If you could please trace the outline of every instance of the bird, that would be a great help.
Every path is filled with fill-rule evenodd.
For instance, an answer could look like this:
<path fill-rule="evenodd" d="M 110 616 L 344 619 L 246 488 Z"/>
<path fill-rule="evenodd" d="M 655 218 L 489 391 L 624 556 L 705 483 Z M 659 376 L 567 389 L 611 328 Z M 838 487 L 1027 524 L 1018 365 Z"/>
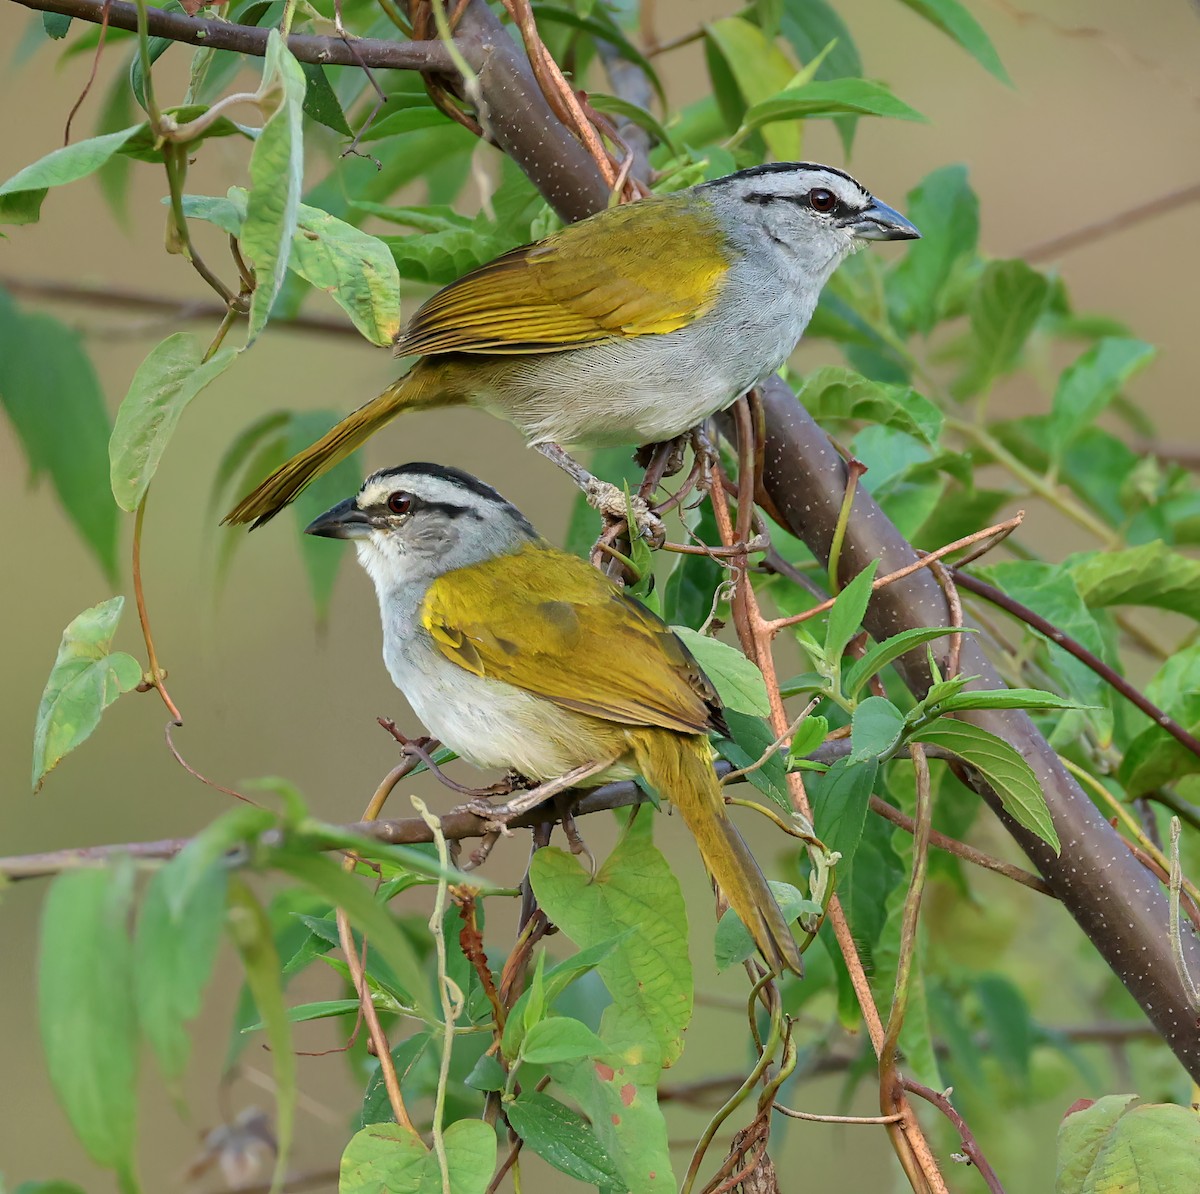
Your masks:
<path fill-rule="evenodd" d="M 567 471 L 597 507 L 619 517 L 625 514 L 625 494 L 595 479 L 568 454 L 571 449 L 659 443 L 684 434 L 775 373 L 793 351 L 814 311 L 821 289 L 842 260 L 868 242 L 919 238 L 918 229 L 847 174 L 827 165 L 798 162 L 759 165 L 680 191 L 610 208 L 498 257 L 437 291 L 415 313 L 394 342 L 396 355 L 419 357 L 407 373 L 265 479 L 224 518 L 223 523 L 261 525 L 402 411 L 469 405 L 514 423 L 529 443 Z"/>
<path fill-rule="evenodd" d="M 596 568 L 544 540 L 520 511 L 486 483 L 453 467 L 420 462 L 376 471 L 350 496 L 314 519 L 305 530 L 310 535 L 354 541 L 360 563 L 374 583 L 381 613 L 384 661 L 391 677 L 429 733 L 477 768 L 511 770 L 540 784 L 589 767 L 592 785 L 640 776 L 677 809 L 697 843 L 704 863 L 774 973 L 803 971 L 794 936 L 752 854 L 728 815 L 714 767 L 709 732 L 727 733 L 717 692 L 681 639 L 659 618 Z"/>

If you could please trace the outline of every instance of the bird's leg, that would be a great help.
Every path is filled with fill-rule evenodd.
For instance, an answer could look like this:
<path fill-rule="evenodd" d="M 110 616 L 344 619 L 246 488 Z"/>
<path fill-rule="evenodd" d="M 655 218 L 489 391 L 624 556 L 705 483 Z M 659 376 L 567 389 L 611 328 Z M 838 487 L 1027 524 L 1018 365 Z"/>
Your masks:
<path fill-rule="evenodd" d="M 544 443 L 535 445 L 537 451 L 565 471 L 584 493 L 589 504 L 611 522 L 625 522 L 632 511 L 638 535 L 645 538 L 654 546 L 665 541 L 665 528 L 661 520 L 655 515 L 646 499 L 637 495 L 627 496 L 622 488 L 594 476 L 556 443 Z"/>
<path fill-rule="evenodd" d="M 528 781 L 510 771 L 499 783 L 480 788 L 473 788 L 462 785 L 448 776 L 433 758 L 432 753 L 439 745 L 438 740 L 426 736 L 411 738 L 405 735 L 391 718 L 377 718 L 378 723 L 399 743 L 404 754 L 417 757 L 443 785 L 460 794 L 477 799 L 510 794 L 518 786 L 528 785 Z"/>
<path fill-rule="evenodd" d="M 578 793 L 566 792 L 558 795 L 555 800 L 564 834 L 567 839 L 572 855 L 584 855 L 588 861 L 591 878 L 595 878 L 598 868 L 597 860 L 583 839 L 577 827 L 573 812 L 579 798 Z"/>
<path fill-rule="evenodd" d="M 456 808 L 454 812 L 470 812 L 490 822 L 504 825 L 562 792 L 611 767 L 616 759 L 607 759 L 597 762 L 587 763 L 575 768 L 561 776 L 539 785 L 499 806 L 494 806 L 484 800 L 474 799 Z"/>
<path fill-rule="evenodd" d="M 634 454 L 634 462 L 646 472 L 646 478 L 639 492 L 642 497 L 648 498 L 661 479 L 677 475 L 682 470 L 685 451 L 689 442 L 690 434 L 684 434 L 668 441 L 640 446 Z"/>

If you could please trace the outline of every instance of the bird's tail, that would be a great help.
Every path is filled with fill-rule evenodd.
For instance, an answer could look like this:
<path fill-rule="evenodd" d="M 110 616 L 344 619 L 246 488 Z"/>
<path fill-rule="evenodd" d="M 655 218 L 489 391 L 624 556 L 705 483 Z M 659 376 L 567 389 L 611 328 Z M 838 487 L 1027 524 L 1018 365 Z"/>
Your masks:
<path fill-rule="evenodd" d="M 295 499 L 308 484 L 335 466 L 401 412 L 418 406 L 427 408 L 456 405 L 466 400 L 452 389 L 442 385 L 441 371 L 428 368 L 422 361 L 381 394 L 345 417 L 317 441 L 280 466 L 223 518 L 223 524 L 252 524 L 252 529 L 268 521 Z"/>
<path fill-rule="evenodd" d="M 761 871 L 740 833 L 728 818 L 721 790 L 711 763 L 708 744 L 702 737 L 686 738 L 660 729 L 627 731 L 639 769 L 647 781 L 676 806 L 696 841 L 706 867 L 751 935 L 769 967 L 778 974 L 787 969 L 802 975 L 803 965 L 797 944 Z"/>

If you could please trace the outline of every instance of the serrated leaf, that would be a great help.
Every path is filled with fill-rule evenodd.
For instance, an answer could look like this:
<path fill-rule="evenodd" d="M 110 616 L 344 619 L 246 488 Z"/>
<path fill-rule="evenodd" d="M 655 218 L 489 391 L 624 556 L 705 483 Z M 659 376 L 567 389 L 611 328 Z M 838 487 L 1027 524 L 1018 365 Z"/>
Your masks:
<path fill-rule="evenodd" d="M 851 639 L 857 634 L 871 598 L 873 583 L 879 560 L 872 560 L 838 594 L 828 616 L 824 649 L 825 660 L 830 667 L 836 667 Z"/>
<path fill-rule="evenodd" d="M 842 679 L 842 690 L 845 695 L 853 697 L 871 677 L 909 651 L 921 645 L 957 632 L 953 628 L 932 627 L 928 628 L 913 628 L 902 632 L 869 649 L 862 657 L 845 670 Z M 960 628 L 957 633 L 974 633 L 971 628 Z"/>
<path fill-rule="evenodd" d="M 607 1051 L 604 1043 L 582 1022 L 568 1017 L 557 1016 L 540 1020 L 528 1027 L 521 1049 L 521 1059 L 532 1064 L 546 1065 L 601 1056 Z"/>
<path fill-rule="evenodd" d="M 1050 289 L 1048 279 L 1023 261 L 1016 259 L 989 263 L 967 302 L 972 334 L 970 346 L 971 356 L 966 369 L 951 389 L 958 398 L 970 397 L 986 389 L 994 380 L 1014 367 L 1029 335 L 1045 307 Z"/>
<path fill-rule="evenodd" d="M 434 1194 L 445 1189 L 437 1155 L 428 1149 L 415 1130 L 393 1123 L 376 1123 L 363 1128 L 348 1143 L 341 1159 L 338 1194 Z M 477 1119 L 463 1119 L 450 1124 L 444 1131 L 447 1178 L 451 1194 L 484 1194 L 495 1168 L 497 1148 L 496 1133 L 489 1124 Z"/>
<path fill-rule="evenodd" d="M 75 181 L 93 173 L 111 159 L 144 126 L 138 124 L 114 132 L 80 141 L 56 150 L 21 170 L 0 186 L 0 223 L 23 224 L 38 222 L 43 201 L 49 189 Z"/>
<path fill-rule="evenodd" d="M 203 360 L 205 348 L 200 340 L 190 332 L 176 332 L 158 344 L 140 364 L 119 409 L 109 443 L 111 488 L 118 505 L 130 512 L 136 510 L 157 470 L 160 460 L 186 406 L 233 362 L 240 350 L 233 348 L 220 349 L 208 362 Z"/>
<path fill-rule="evenodd" d="M 746 926 L 732 909 L 727 909 L 718 923 L 714 939 L 714 957 L 717 969 L 722 970 L 742 962 L 756 954 L 757 948 Z M 808 899 L 792 884 L 768 880 L 768 884 L 779 906 L 785 921 L 790 924 L 803 914 L 820 916 L 822 912 L 821 906 Z"/>
<path fill-rule="evenodd" d="M 1068 558 L 1065 563 L 1084 601 L 1092 608 L 1116 605 L 1141 605 L 1171 610 L 1200 621 L 1200 562 L 1174 552 L 1160 539 L 1137 547 L 1076 555 Z"/>
<path fill-rule="evenodd" d="M 788 89 L 750 108 L 743 118 L 740 132 L 745 133 L 779 121 L 790 121 L 849 115 L 868 115 L 923 122 L 928 119 L 899 99 L 883 84 L 872 80 L 850 78 L 808 83 L 800 87 Z"/>
<path fill-rule="evenodd" d="M 302 107 L 306 90 L 305 75 L 276 28 L 269 33 L 263 69 L 263 89 L 274 88 L 279 104 L 265 123 L 252 151 L 249 166 L 251 185 L 241 240 L 242 250 L 255 268 L 256 285 L 251 300 L 247 345 L 253 343 L 265 325 L 286 274 L 290 248 L 296 226 L 303 180 Z"/>
<path fill-rule="evenodd" d="M 806 375 L 797 392 L 798 399 L 814 418 L 820 421 L 831 419 L 863 420 L 893 428 L 913 436 L 931 447 L 937 445 L 944 421 L 941 411 L 929 400 L 910 387 L 874 381 L 853 370 L 839 366 L 826 366 Z"/>
<path fill-rule="evenodd" d="M 54 317 L 39 313 L 24 314 L 0 290 L 0 403 L 10 418 L 27 457 L 32 479 L 48 473 L 67 515 L 100 564 L 108 581 L 115 584 L 117 573 L 118 512 L 107 491 L 107 444 L 111 428 L 100 383 L 78 335 Z"/>
<path fill-rule="evenodd" d="M 871 696 L 860 702 L 854 711 L 852 720 L 850 764 L 860 763 L 869 759 L 886 759 L 898 744 L 905 725 L 905 716 L 887 697 Z"/>
<path fill-rule="evenodd" d="M 137 1047 L 133 994 L 132 949 L 127 927 L 133 898 L 133 869 L 126 863 L 114 867 L 72 871 L 56 877 L 47 895 L 42 920 L 38 989 L 39 1022 L 51 1082 L 78 1138 L 96 1163 L 116 1171 L 124 1194 L 137 1190 L 134 1146 L 136 1115 Z"/>
<path fill-rule="evenodd" d="M 102 712 L 123 693 L 134 689 L 142 680 L 142 669 L 137 660 L 124 652 L 111 653 L 111 645 L 123 609 L 124 597 L 118 596 L 82 612 L 66 628 L 38 708 L 35 726 L 32 781 L 34 791 L 39 790 L 46 776 L 64 756 L 87 739 L 99 723 Z"/>
<path fill-rule="evenodd" d="M 806 780 L 812 804 L 815 832 L 827 848 L 842 855 L 842 865 L 852 861 L 863 833 L 868 807 L 878 772 L 878 759 L 871 758 L 857 763 L 845 758 L 838 760 L 824 775 L 812 775 Z"/>
<path fill-rule="evenodd" d="M 952 39 L 965 50 L 987 71 L 1002 82 L 1011 85 L 1011 80 L 986 32 L 966 7 L 957 0 L 900 0 L 908 7 L 920 15 Z"/>
<path fill-rule="evenodd" d="M 675 626 L 671 628 L 692 654 L 715 687 L 723 705 L 735 711 L 756 716 L 767 716 L 771 710 L 761 670 L 737 649 L 722 641 L 705 635 L 684 626 Z"/>
<path fill-rule="evenodd" d="M 617 1170 L 585 1119 L 558 1100 L 540 1091 L 524 1091 L 513 1101 L 505 1104 L 504 1111 L 513 1129 L 531 1150 L 555 1168 L 580 1182 L 608 1189 L 619 1189 L 622 1184 Z"/>
<path fill-rule="evenodd" d="M 1117 395 L 1132 375 L 1153 360 L 1157 350 L 1140 340 L 1106 337 L 1087 350 L 1060 374 L 1048 426 L 1051 437 L 1048 446 L 1056 459 L 1060 458 L 1068 443 L 1091 422 Z"/>
<path fill-rule="evenodd" d="M 995 792 L 1005 810 L 1014 820 L 1059 852 L 1060 843 L 1048 810 L 1044 795 L 1030 766 L 1014 748 L 1002 739 L 971 723 L 946 719 L 939 719 L 911 735 L 911 740 L 936 745 L 957 756 L 980 773 Z"/>

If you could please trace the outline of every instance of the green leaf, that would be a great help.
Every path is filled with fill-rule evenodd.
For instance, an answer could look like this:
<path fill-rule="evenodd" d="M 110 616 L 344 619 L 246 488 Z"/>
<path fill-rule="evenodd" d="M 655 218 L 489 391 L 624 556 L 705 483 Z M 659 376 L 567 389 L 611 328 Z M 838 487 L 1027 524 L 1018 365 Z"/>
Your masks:
<path fill-rule="evenodd" d="M 265 325 L 286 274 L 290 246 L 295 232 L 303 180 L 302 107 L 306 89 L 305 75 L 277 30 L 270 30 L 263 68 L 263 87 L 275 89 L 279 104 L 266 122 L 254 146 L 249 165 L 251 186 L 240 246 L 255 268 L 256 286 L 252 296 L 247 344 L 253 343 Z"/>
<path fill-rule="evenodd" d="M 47 473 L 71 522 L 96 557 L 111 585 L 115 584 L 117 573 L 118 510 L 107 494 L 107 448 L 110 424 L 100 383 L 77 334 L 49 315 L 21 313 L 0 291 L 0 401 L 11 420 L 27 456 L 33 479 Z"/>
<path fill-rule="evenodd" d="M 529 1090 L 521 1093 L 515 1100 L 504 1105 L 504 1112 L 511 1126 L 528 1148 L 557 1169 L 578 1181 L 605 1189 L 619 1189 L 622 1185 L 616 1168 L 585 1119 L 558 1100 L 539 1091 Z"/>
<path fill-rule="evenodd" d="M 823 656 L 830 667 L 836 667 L 850 641 L 858 632 L 870 600 L 878 560 L 872 560 L 838 594 L 828 616 Z"/>
<path fill-rule="evenodd" d="M 752 23 L 740 17 L 728 17 L 706 25 L 704 31 L 708 43 L 722 55 L 749 110 L 753 113 L 755 106 L 785 91 L 796 76 L 796 68 L 775 42 L 774 38 Z M 801 131 L 798 125 L 773 121 L 767 127 L 764 137 L 773 156 L 779 161 L 795 161 L 800 155 Z"/>
<path fill-rule="evenodd" d="M 444 285 L 468 271 L 484 264 L 516 244 L 516 238 L 482 219 L 468 229 L 451 228 L 441 232 L 410 236 L 388 236 L 381 238 L 390 251 L 401 277 L 417 282 Z"/>
<path fill-rule="evenodd" d="M 176 332 L 158 344 L 142 362 L 119 409 L 109 444 L 111 487 L 118 504 L 129 512 L 136 510 L 148 488 L 183 411 L 193 398 L 231 364 L 240 350 L 226 347 L 204 362 L 204 344 L 190 332 Z"/>
<path fill-rule="evenodd" d="M 588 91 L 588 103 L 593 109 L 611 115 L 617 116 L 649 133 L 656 142 L 664 146 L 673 154 L 678 152 L 669 131 L 655 116 L 644 108 L 620 97 L 603 93 Z"/>
<path fill-rule="evenodd" d="M 1088 426 L 1117 395 L 1132 375 L 1154 359 L 1156 349 L 1140 340 L 1106 337 L 1087 350 L 1060 375 L 1048 426 L 1051 436 L 1050 448 L 1057 460 L 1070 441 Z"/>
<path fill-rule="evenodd" d="M 858 763 L 845 758 L 839 760 L 823 775 L 812 775 L 807 779 L 813 810 L 814 827 L 818 836 L 828 849 L 842 854 L 840 866 L 849 863 L 853 858 L 862 837 L 870 800 L 878 772 L 878 760 L 872 758 Z"/>
<path fill-rule="evenodd" d="M 521 1059 L 532 1064 L 545 1065 L 559 1062 L 574 1061 L 601 1056 L 607 1051 L 604 1043 L 582 1022 L 568 1017 L 557 1016 L 540 1020 L 528 1028 L 521 1049 Z"/>
<path fill-rule="evenodd" d="M 391 113 L 371 125 L 360 139 L 360 143 L 368 143 L 424 129 L 445 126 L 449 120 L 441 111 L 430 105 L 405 108 Z"/>
<path fill-rule="evenodd" d="M 871 677 L 909 651 L 923 644 L 954 633 L 974 633 L 970 627 L 957 630 L 940 627 L 914 628 L 902 632 L 874 646 L 844 672 L 842 679 L 842 692 L 852 698 Z"/>
<path fill-rule="evenodd" d="M 134 939 L 134 992 L 139 1023 L 169 1084 L 175 1089 L 186 1068 L 191 1046 L 187 1026 L 201 1011 L 203 993 L 211 977 L 225 917 L 226 869 L 220 860 L 209 866 L 196 881 L 188 881 L 186 899 L 175 902 L 170 891 L 187 873 L 187 861 L 180 867 L 178 858 L 154 873 L 143 898 Z"/>
<path fill-rule="evenodd" d="M 473 1089 L 485 1092 L 503 1090 L 507 1080 L 507 1074 L 503 1065 L 494 1055 L 485 1052 L 464 1080 L 465 1085 Z"/>
<path fill-rule="evenodd" d="M 736 648 L 684 626 L 675 626 L 671 629 L 679 637 L 716 688 L 723 705 L 735 711 L 756 716 L 769 715 L 770 707 L 762 672 Z"/>
<path fill-rule="evenodd" d="M 132 164 L 128 155 L 128 142 L 121 151 L 111 157 L 97 172 L 97 182 L 112 213 L 123 229 L 129 230 L 129 217 L 127 199 Z M 127 128 L 135 118 L 133 99 L 127 78 L 127 71 L 117 70 L 104 95 L 94 129 L 94 136 L 106 135 Z"/>
<path fill-rule="evenodd" d="M 945 293 L 958 264 L 975 254 L 979 232 L 979 201 L 969 184 L 966 166 L 951 165 L 932 172 L 908 193 L 906 208 L 909 218 L 923 232 L 922 239 L 910 243 L 887 277 L 886 290 L 893 318 L 901 328 L 914 328 L 927 336 L 943 315 Z"/>
<path fill-rule="evenodd" d="M 29 1181 L 23 1182 L 16 1189 L 14 1194 L 86 1194 L 83 1190 L 73 1183 L 55 1180 L 47 1181 Z"/>
<path fill-rule="evenodd" d="M 1200 1166 L 1200 1124 L 1193 1110 L 1172 1104 L 1140 1103 L 1135 1095 L 1108 1095 L 1082 1109 L 1069 1113 L 1059 1126 L 1056 1194 L 1109 1194 L 1120 1189 L 1135 1194 L 1188 1194 L 1195 1187 L 1195 1176 Z"/>
<path fill-rule="evenodd" d="M 42 19 L 43 28 L 48 37 L 55 40 L 60 40 L 66 37 L 72 21 L 72 17 L 52 12 L 42 12 Z"/>
<path fill-rule="evenodd" d="M 58 652 L 40 701 L 35 725 L 32 782 L 35 793 L 49 773 L 64 756 L 87 739 L 99 723 L 102 712 L 122 694 L 134 688 L 142 681 L 142 668 L 135 658 L 125 653 L 111 653 L 111 644 L 123 609 L 124 597 L 118 596 L 82 612 L 64 630 Z"/>
<path fill-rule="evenodd" d="M 839 366 L 825 366 L 806 375 L 797 391 L 797 397 L 806 410 L 818 421 L 833 419 L 861 420 L 894 428 L 915 437 L 931 447 L 937 445 L 944 421 L 941 411 L 931 402 L 910 387 L 874 381 L 850 369 Z"/>
<path fill-rule="evenodd" d="M 1160 540 L 1136 547 L 1070 556 L 1065 563 L 1085 603 L 1092 608 L 1119 605 L 1139 605 L 1167 609 L 1200 621 L 1200 562 L 1176 553 Z"/>
<path fill-rule="evenodd" d="M 739 133 L 743 134 L 775 122 L 845 115 L 870 115 L 925 122 L 927 118 L 900 100 L 882 83 L 864 79 L 845 78 L 819 82 L 811 82 L 797 88 L 791 88 L 749 108 L 745 115 Z"/>
<path fill-rule="evenodd" d="M 723 711 L 731 736 L 718 738 L 718 749 L 721 755 L 736 768 L 750 768 L 767 756 L 765 761 L 747 774 L 746 780 L 790 815 L 792 807 L 786 779 L 786 761 L 778 749 L 768 756 L 776 737 L 765 722 L 760 718 L 742 714 L 727 709 Z"/>
<path fill-rule="evenodd" d="M 1135 736 L 1124 752 L 1118 774 L 1127 799 L 1134 799 L 1185 777 L 1200 772 L 1200 761 L 1192 751 L 1179 742 L 1160 725 L 1152 724 Z M 1183 696 L 1168 712 L 1195 737 L 1200 733 L 1200 691 Z"/>
<path fill-rule="evenodd" d="M 682 1053 L 682 1033 L 691 1018 L 693 997 L 692 968 L 687 954 L 686 913 L 680 887 L 664 857 L 644 835 L 627 831 L 593 879 L 571 854 L 550 847 L 534 853 L 529 876 L 538 902 L 551 920 L 582 948 L 604 943 L 632 928 L 633 933 L 597 966 L 616 1004 L 636 1010 L 649 1024 L 668 1064 Z"/>
<path fill-rule="evenodd" d="M 305 114 L 339 134 L 350 138 L 353 134 L 337 96 L 330 83 L 323 67 L 312 63 L 301 63 L 300 68 L 306 80 L 306 87 L 302 108 Z"/>
<path fill-rule="evenodd" d="M 807 756 L 822 745 L 829 732 L 829 721 L 827 717 L 809 715 L 801 723 L 793 736 L 789 749 L 787 767 L 796 768 L 806 760 Z"/>
<path fill-rule="evenodd" d="M 104 135 L 77 142 L 56 150 L 21 170 L 0 186 L 0 223 L 23 224 L 38 222 L 41 206 L 48 189 L 75 181 L 93 173 L 111 159 L 143 126 L 139 124 Z"/>
<path fill-rule="evenodd" d="M 939 719 L 911 735 L 911 740 L 936 745 L 960 758 L 979 773 L 994 790 L 1006 812 L 1015 820 L 1058 852 L 1060 843 L 1036 777 L 1026 760 L 1006 741 L 971 723 L 946 719 Z"/>
<path fill-rule="evenodd" d="M 815 79 L 821 80 L 862 76 L 862 62 L 851 34 L 838 13 L 824 0 L 784 0 L 780 25 L 782 34 L 791 45 L 801 63 L 808 66 L 816 61 Z M 847 156 L 851 151 L 858 117 L 847 116 L 835 118 Z"/>
<path fill-rule="evenodd" d="M 988 1053 L 997 1060 L 1010 1078 L 1024 1090 L 1028 1086 L 1035 1030 L 1029 1007 L 1021 993 L 1007 978 L 998 974 L 986 974 L 977 979 L 975 986 L 988 1039 Z"/>
<path fill-rule="evenodd" d="M 848 761 L 853 764 L 873 758 L 882 760 L 889 756 L 898 744 L 905 725 L 905 716 L 890 700 L 880 696 L 871 696 L 862 701 L 855 709 L 852 717 L 851 754 Z"/>
<path fill-rule="evenodd" d="M 133 895 L 133 867 L 126 862 L 115 867 L 72 871 L 56 877 L 46 898 L 42 922 L 38 987 L 39 1022 L 51 1082 L 78 1138 L 94 1161 L 117 1172 L 123 1194 L 137 1190 L 134 1150 L 136 1113 L 137 1047 L 131 944 L 127 930 Z"/>
<path fill-rule="evenodd" d="M 732 965 L 738 964 L 755 955 L 757 948 L 746 926 L 732 909 L 727 909 L 718 923 L 714 939 L 714 953 L 717 970 L 723 970 Z M 820 916 L 822 909 L 791 884 L 773 881 L 767 881 L 786 922 L 790 924 L 803 914 Z"/>
<path fill-rule="evenodd" d="M 987 71 L 1002 82 L 1011 85 L 1011 80 L 987 34 L 966 7 L 957 0 L 900 0 L 908 7 L 931 23 L 962 47 Z"/>
<path fill-rule="evenodd" d="M 441 1194 L 444 1188 L 437 1155 L 429 1150 L 415 1130 L 392 1123 L 376 1123 L 363 1128 L 349 1142 L 342 1156 L 338 1188 L 340 1194 Z M 444 1134 L 448 1188 L 452 1194 L 484 1194 L 496 1164 L 497 1142 L 495 1131 L 489 1124 L 477 1119 L 461 1119 L 449 1125 Z"/>
<path fill-rule="evenodd" d="M 934 703 L 938 714 L 983 709 L 1061 710 L 1079 708 L 1078 702 L 1044 690 L 1024 688 L 991 690 L 977 690 L 956 693 Z"/>
<path fill-rule="evenodd" d="M 272 1060 L 276 1109 L 275 1128 L 277 1151 L 271 1186 L 271 1194 L 281 1189 L 287 1174 L 296 1100 L 296 1063 L 281 982 L 281 966 L 267 914 L 247 884 L 237 875 L 230 878 L 228 925 L 231 937 L 241 957 L 247 984 L 266 1029 Z"/>
<path fill-rule="evenodd" d="M 971 357 L 965 371 L 952 388 L 956 398 L 970 397 L 986 389 L 992 381 L 1014 367 L 1029 335 L 1045 307 L 1050 289 L 1048 279 L 1021 260 L 990 262 L 970 296 L 967 305 L 972 332 Z"/>
<path fill-rule="evenodd" d="M 382 1072 L 377 1064 L 367 1084 L 356 1125 L 357 1130 L 376 1123 L 394 1124 L 393 1113 Z M 392 1057 L 397 1076 L 402 1086 L 410 1070 L 415 1066 L 430 1043 L 430 1033 L 420 1031 L 392 1049 Z M 504 1079 L 502 1075 L 499 1090 L 503 1087 Z"/>

